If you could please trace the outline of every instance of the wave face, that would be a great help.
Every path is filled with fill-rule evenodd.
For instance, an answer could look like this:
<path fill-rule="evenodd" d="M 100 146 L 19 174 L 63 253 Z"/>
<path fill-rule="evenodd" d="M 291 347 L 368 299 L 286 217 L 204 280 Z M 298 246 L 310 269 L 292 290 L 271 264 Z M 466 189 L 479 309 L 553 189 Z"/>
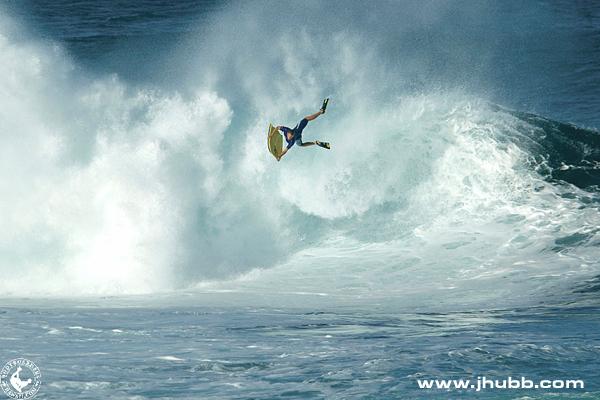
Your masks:
<path fill-rule="evenodd" d="M 497 106 L 472 89 L 483 80 L 465 82 L 463 69 L 473 60 L 463 57 L 470 37 L 464 37 L 447 50 L 444 69 L 425 58 L 427 50 L 439 55 L 446 41 L 426 43 L 424 50 L 402 47 L 402 40 L 410 42 L 424 25 L 439 33 L 453 11 L 437 3 L 403 9 L 402 26 L 386 14 L 387 3 L 374 15 L 383 21 L 377 26 L 352 3 L 339 14 L 311 2 L 307 10 L 289 6 L 290 24 L 270 24 L 282 9 L 257 10 L 248 4 L 219 12 L 199 39 L 194 32 L 170 54 L 170 65 L 178 64 L 175 84 L 164 78 L 153 85 L 83 68 L 60 44 L 28 39 L 23 30 L 4 16 L 0 28 L 0 214 L 5 228 L 0 232 L 0 292 L 4 295 L 59 295 L 151 293 L 181 289 L 282 294 L 314 294 L 338 301 L 372 301 L 410 307 L 445 305 L 462 306 L 537 303 L 570 296 L 577 284 L 600 273 L 599 199 L 600 143 L 598 132 Z M 333 98 L 328 113 L 307 126 L 305 137 L 332 141 L 332 151 L 294 148 L 279 164 L 265 150 L 265 130 L 269 121 L 290 126 L 317 107 L 325 96 Z M 392 29 L 394 42 L 379 41 L 386 29 Z M 481 14 L 482 10 L 469 10 L 461 19 Z M 427 81 L 427 71 L 438 78 Z"/>

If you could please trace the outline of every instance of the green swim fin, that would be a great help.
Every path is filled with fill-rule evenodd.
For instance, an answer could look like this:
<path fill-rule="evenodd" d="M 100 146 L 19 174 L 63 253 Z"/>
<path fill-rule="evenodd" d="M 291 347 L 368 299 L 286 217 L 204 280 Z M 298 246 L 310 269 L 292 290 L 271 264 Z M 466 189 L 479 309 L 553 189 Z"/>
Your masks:
<path fill-rule="evenodd" d="M 323 104 L 321 108 L 322 113 L 325 113 L 326 111 L 327 106 L 329 101 L 329 98 L 325 98 L 327 99 L 324 99 Z"/>
<path fill-rule="evenodd" d="M 330 149 L 330 144 L 327 142 L 325 142 L 315 141 L 316 144 L 321 147 L 328 149 Z"/>

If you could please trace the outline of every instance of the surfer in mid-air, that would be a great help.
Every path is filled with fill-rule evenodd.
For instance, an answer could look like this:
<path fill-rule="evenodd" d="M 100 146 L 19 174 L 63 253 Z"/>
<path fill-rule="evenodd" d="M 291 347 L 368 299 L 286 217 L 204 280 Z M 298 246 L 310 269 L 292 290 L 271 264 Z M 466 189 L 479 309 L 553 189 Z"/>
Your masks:
<path fill-rule="evenodd" d="M 302 133 L 308 122 L 313 120 L 325 113 L 328 104 L 329 98 L 326 98 L 323 102 L 321 109 L 315 113 L 307 116 L 300 121 L 293 129 L 283 126 L 278 126 L 275 128 L 283 133 L 283 136 L 288 144 L 277 158 L 278 162 L 296 142 L 301 147 L 316 145 L 330 150 L 330 144 L 326 142 L 321 142 L 317 140 L 313 142 L 302 142 Z"/>

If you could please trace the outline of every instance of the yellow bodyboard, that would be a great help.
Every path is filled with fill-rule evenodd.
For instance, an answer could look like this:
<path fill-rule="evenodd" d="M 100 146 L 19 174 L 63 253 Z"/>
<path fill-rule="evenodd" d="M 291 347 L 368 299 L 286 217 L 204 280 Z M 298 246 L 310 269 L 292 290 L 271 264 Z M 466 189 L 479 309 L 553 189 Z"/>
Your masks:
<path fill-rule="evenodd" d="M 280 156 L 282 152 L 283 148 L 283 137 L 275 127 L 271 124 L 269 124 L 269 128 L 267 142 L 269 152 L 276 158 Z"/>

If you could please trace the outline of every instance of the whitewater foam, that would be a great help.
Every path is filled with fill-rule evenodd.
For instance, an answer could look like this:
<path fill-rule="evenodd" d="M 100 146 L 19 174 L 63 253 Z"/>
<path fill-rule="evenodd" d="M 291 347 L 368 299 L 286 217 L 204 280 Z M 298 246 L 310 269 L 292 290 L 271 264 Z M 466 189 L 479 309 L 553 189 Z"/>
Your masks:
<path fill-rule="evenodd" d="M 375 300 L 422 306 L 442 302 L 468 305 L 530 302 L 551 290 L 565 288 L 581 277 L 597 273 L 594 225 L 598 225 L 597 211 L 565 193 L 585 194 L 579 187 L 551 184 L 541 170 L 532 167 L 539 149 L 526 139 L 545 128 L 462 91 L 396 92 L 385 83 L 393 74 L 382 65 L 376 48 L 365 50 L 366 41 L 358 35 L 336 31 L 331 42 L 323 46 L 321 34 L 306 29 L 298 37 L 284 32 L 278 36 L 277 49 L 260 60 L 241 48 L 236 64 L 219 72 L 229 57 L 217 52 L 214 63 L 203 67 L 204 75 L 184 92 L 132 86 L 115 76 L 89 76 L 57 45 L 43 45 L 0 30 L 0 147 L 0 188 L 3 194 L 0 211 L 6 228 L 0 233 L 0 291 L 5 295 L 59 295 L 151 293 L 194 287 L 204 290 L 302 295 L 313 294 L 330 299 Z M 293 125 L 327 94 L 333 99 L 327 114 L 309 124 L 304 137 L 332 141 L 332 150 L 295 149 L 279 164 L 264 149 L 267 122 Z M 584 244 L 557 249 L 561 239 L 584 234 Z M 325 52 L 334 62 L 314 63 Z M 229 86 L 215 82 L 233 76 Z"/>

